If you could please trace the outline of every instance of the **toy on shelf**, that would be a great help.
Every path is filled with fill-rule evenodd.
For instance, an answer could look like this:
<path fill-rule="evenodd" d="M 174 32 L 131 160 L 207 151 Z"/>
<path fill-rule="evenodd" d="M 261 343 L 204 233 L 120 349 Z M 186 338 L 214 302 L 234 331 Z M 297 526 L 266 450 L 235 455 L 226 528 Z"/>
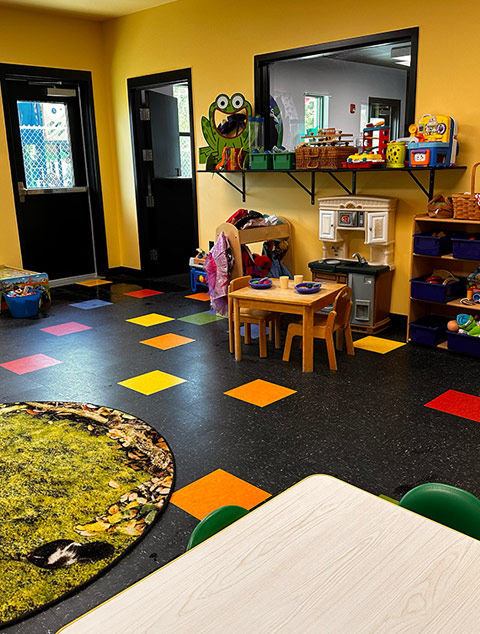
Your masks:
<path fill-rule="evenodd" d="M 319 128 L 307 132 L 302 138 L 310 145 L 318 145 L 322 146 L 333 145 L 331 146 L 340 145 L 348 145 L 351 140 L 342 137 L 353 137 L 353 134 L 349 133 L 343 133 L 342 130 L 338 130 L 335 128 Z"/>
<path fill-rule="evenodd" d="M 458 150 L 457 136 L 458 132 L 458 122 L 450 116 L 426 114 L 420 118 L 418 127 L 413 124 L 408 128 L 411 135 L 408 145 L 410 167 L 442 167 L 455 165 L 456 157 Z"/>
<path fill-rule="evenodd" d="M 362 142 L 362 152 L 358 152 L 348 156 L 346 161 L 343 166 L 349 168 L 359 168 L 384 167 L 386 163 L 386 157 L 387 147 L 390 136 L 390 128 L 382 121 L 376 124 L 370 123 L 363 129 Z"/>
<path fill-rule="evenodd" d="M 451 332 L 455 332 L 461 334 L 467 334 L 471 336 L 480 337 L 480 321 L 471 315 L 466 314 L 458 314 L 455 320 L 452 320 L 447 323 L 447 329 Z"/>
<path fill-rule="evenodd" d="M 390 140 L 390 127 L 385 125 L 383 120 L 376 124 L 370 123 L 363 129 L 362 142 L 362 148 L 363 152 L 371 152 L 375 151 L 382 156 L 385 162 L 387 145 Z"/>

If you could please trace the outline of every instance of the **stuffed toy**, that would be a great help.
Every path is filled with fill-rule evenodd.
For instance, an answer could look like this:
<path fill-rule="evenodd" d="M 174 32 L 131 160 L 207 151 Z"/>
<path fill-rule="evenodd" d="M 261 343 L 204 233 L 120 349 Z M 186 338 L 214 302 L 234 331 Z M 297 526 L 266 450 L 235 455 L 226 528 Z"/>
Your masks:
<path fill-rule="evenodd" d="M 458 314 L 456 320 L 447 324 L 447 328 L 451 331 L 458 332 L 472 336 L 480 337 L 480 321 L 476 321 L 472 315 L 462 314 Z"/>

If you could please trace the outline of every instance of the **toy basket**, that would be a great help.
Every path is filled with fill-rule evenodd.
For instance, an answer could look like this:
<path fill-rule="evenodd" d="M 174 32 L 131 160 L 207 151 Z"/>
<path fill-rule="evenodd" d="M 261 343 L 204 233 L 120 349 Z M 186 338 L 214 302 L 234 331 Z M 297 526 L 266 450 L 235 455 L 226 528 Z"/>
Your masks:
<path fill-rule="evenodd" d="M 453 194 L 452 197 L 453 202 L 454 218 L 463 219 L 480 220 L 480 209 L 479 202 L 480 196 L 475 194 L 475 180 L 476 170 L 480 163 L 479 161 L 472 166 L 471 182 L 470 193 L 460 194 Z"/>
<path fill-rule="evenodd" d="M 348 156 L 355 152 L 356 148 L 352 146 L 325 146 L 321 147 L 320 162 L 322 169 L 337 169 L 342 168 L 342 164 L 347 160 Z"/>

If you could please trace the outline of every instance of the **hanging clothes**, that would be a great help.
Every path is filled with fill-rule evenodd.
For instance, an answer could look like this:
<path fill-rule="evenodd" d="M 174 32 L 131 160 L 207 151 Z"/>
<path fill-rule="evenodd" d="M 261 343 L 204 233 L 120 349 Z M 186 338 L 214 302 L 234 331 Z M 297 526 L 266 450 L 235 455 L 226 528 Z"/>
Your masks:
<path fill-rule="evenodd" d="M 209 290 L 211 309 L 217 313 L 222 315 L 226 315 L 228 311 L 228 301 L 227 296 L 230 277 L 230 272 L 234 262 L 230 247 L 229 242 L 223 230 L 219 235 L 213 247 L 207 256 L 205 266 Z"/>

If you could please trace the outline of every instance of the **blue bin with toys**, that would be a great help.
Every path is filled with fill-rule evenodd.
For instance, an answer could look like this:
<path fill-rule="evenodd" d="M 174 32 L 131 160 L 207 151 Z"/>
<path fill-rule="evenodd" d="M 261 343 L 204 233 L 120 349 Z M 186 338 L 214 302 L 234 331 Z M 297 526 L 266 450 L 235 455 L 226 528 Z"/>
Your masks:
<path fill-rule="evenodd" d="M 448 350 L 458 351 L 462 353 L 476 356 L 480 356 L 480 337 L 454 332 L 447 332 L 447 342 Z"/>
<path fill-rule="evenodd" d="M 455 258 L 465 259 L 480 260 L 480 235 L 476 234 L 468 235 L 464 235 L 452 238 L 453 256 Z"/>
<path fill-rule="evenodd" d="M 445 303 L 456 298 L 463 296 L 465 289 L 465 278 L 455 278 L 451 281 L 444 280 L 445 283 L 435 283 L 426 281 L 434 276 L 424 275 L 419 277 L 410 279 L 411 287 L 411 298 L 441 303 Z"/>
<path fill-rule="evenodd" d="M 414 234 L 414 253 L 420 255 L 440 256 L 450 252 L 452 247 L 451 236 L 440 232 L 440 234 L 424 233 Z"/>
<path fill-rule="evenodd" d="M 16 318 L 22 318 L 33 317 L 37 315 L 39 311 L 39 304 L 41 295 L 41 291 L 35 291 L 35 292 L 23 295 L 11 295 L 7 293 L 3 293 L 11 315 Z"/>
<path fill-rule="evenodd" d="M 411 342 L 430 346 L 436 346 L 447 339 L 447 328 L 448 318 L 442 316 L 432 315 L 428 315 L 409 323 L 409 333 Z"/>

